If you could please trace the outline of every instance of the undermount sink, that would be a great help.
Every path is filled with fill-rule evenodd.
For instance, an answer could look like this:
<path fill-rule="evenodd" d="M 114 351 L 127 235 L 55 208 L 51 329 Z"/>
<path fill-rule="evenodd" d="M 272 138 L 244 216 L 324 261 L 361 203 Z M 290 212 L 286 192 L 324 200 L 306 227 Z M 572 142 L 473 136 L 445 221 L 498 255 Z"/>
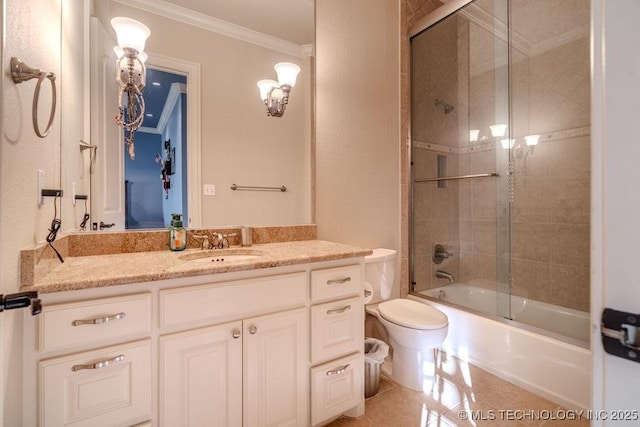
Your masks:
<path fill-rule="evenodd" d="M 203 263 L 221 263 L 256 260 L 265 255 L 262 252 L 248 249 L 222 249 L 218 250 L 206 250 L 185 254 L 180 256 L 179 259 L 185 261 Z"/>

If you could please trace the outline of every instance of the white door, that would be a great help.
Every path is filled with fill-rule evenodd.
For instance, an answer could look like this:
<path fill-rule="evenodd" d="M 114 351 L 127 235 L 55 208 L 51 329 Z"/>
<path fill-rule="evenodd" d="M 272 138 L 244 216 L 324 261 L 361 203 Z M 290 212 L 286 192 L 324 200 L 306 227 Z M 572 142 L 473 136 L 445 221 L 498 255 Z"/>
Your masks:
<path fill-rule="evenodd" d="M 640 381 L 640 351 L 635 351 L 637 361 L 630 361 L 604 353 L 600 335 L 600 317 L 605 307 L 634 314 L 640 313 L 640 139 L 638 135 L 640 86 L 640 25 L 640 2 L 636 0 L 592 0 L 593 32 L 593 59 L 592 116 L 593 156 L 592 187 L 592 317 L 593 329 L 592 342 L 593 354 L 592 425 L 640 425 L 640 403 L 637 392 Z"/>
<path fill-rule="evenodd" d="M 159 352 L 160 367 L 159 394 L 159 420 L 160 426 L 204 427 L 211 426 L 242 426 L 242 323 L 238 321 L 221 325 L 174 334 L 160 337 Z"/>
<path fill-rule="evenodd" d="M 309 377 L 308 354 L 308 315 L 305 308 L 286 312 L 248 319 L 243 322 L 244 330 L 244 427 L 280 426 L 299 426 L 308 424 Z"/>
<path fill-rule="evenodd" d="M 115 118 L 118 113 L 118 98 L 119 88 L 115 79 L 116 75 L 115 68 L 116 58 L 113 48 L 117 43 L 96 17 L 91 17 L 91 144 L 97 146 L 91 176 L 91 223 L 116 224 L 110 229 L 125 229 L 124 156 L 123 134 L 115 122 Z"/>

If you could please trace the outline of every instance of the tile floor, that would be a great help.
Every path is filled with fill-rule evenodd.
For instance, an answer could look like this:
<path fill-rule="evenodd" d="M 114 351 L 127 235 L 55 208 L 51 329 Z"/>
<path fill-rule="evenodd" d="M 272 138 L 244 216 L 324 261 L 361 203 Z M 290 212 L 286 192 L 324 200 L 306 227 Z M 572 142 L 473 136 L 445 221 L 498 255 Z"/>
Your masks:
<path fill-rule="evenodd" d="M 441 359 L 437 369 L 436 381 L 425 392 L 418 392 L 404 388 L 382 376 L 378 393 L 366 400 L 365 415 L 357 418 L 341 417 L 327 425 L 332 427 L 349 426 L 414 427 L 428 426 L 441 427 L 462 426 L 489 426 L 493 427 L 508 426 L 538 426 L 550 427 L 554 426 L 585 427 L 590 425 L 585 413 L 580 419 L 570 419 L 578 416 L 579 411 L 568 411 L 556 404 L 497 377 L 481 369 L 441 352 Z"/>

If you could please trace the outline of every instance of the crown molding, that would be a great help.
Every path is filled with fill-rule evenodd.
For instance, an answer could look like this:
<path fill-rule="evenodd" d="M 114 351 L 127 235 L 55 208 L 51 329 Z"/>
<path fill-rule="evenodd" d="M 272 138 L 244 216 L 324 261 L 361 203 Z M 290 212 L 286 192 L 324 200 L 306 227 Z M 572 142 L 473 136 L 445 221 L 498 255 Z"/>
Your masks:
<path fill-rule="evenodd" d="M 309 56 L 307 45 L 303 46 L 222 20 L 199 12 L 169 3 L 163 0 L 112 0 L 119 3 L 139 9 L 194 26 L 229 37 L 276 51 L 290 55 L 295 57 L 304 58 Z"/>
<path fill-rule="evenodd" d="M 168 121 L 178 101 L 181 94 L 186 94 L 186 84 L 182 83 L 172 83 L 171 87 L 160 118 L 158 122 L 158 129 L 162 134 L 166 127 Z"/>
<path fill-rule="evenodd" d="M 159 134 L 163 133 L 172 112 L 181 94 L 186 94 L 187 92 L 186 84 L 182 83 L 172 83 L 160 117 L 158 121 L 157 127 L 140 127 L 139 131 L 148 133 Z"/>

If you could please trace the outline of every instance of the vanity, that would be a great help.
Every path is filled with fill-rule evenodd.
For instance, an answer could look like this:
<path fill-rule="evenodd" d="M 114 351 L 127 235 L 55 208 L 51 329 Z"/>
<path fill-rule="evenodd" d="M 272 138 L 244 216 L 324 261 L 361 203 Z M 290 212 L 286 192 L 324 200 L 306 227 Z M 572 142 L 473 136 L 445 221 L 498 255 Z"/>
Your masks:
<path fill-rule="evenodd" d="M 182 252 L 156 251 L 71 257 L 21 290 L 37 290 L 42 303 L 41 315 L 24 317 L 24 418 L 26 426 L 296 426 L 321 425 L 344 413 L 354 416 L 364 413 L 364 318 L 363 287 L 364 257 L 370 250 L 317 240 L 268 243 L 210 252 L 192 248 Z"/>

